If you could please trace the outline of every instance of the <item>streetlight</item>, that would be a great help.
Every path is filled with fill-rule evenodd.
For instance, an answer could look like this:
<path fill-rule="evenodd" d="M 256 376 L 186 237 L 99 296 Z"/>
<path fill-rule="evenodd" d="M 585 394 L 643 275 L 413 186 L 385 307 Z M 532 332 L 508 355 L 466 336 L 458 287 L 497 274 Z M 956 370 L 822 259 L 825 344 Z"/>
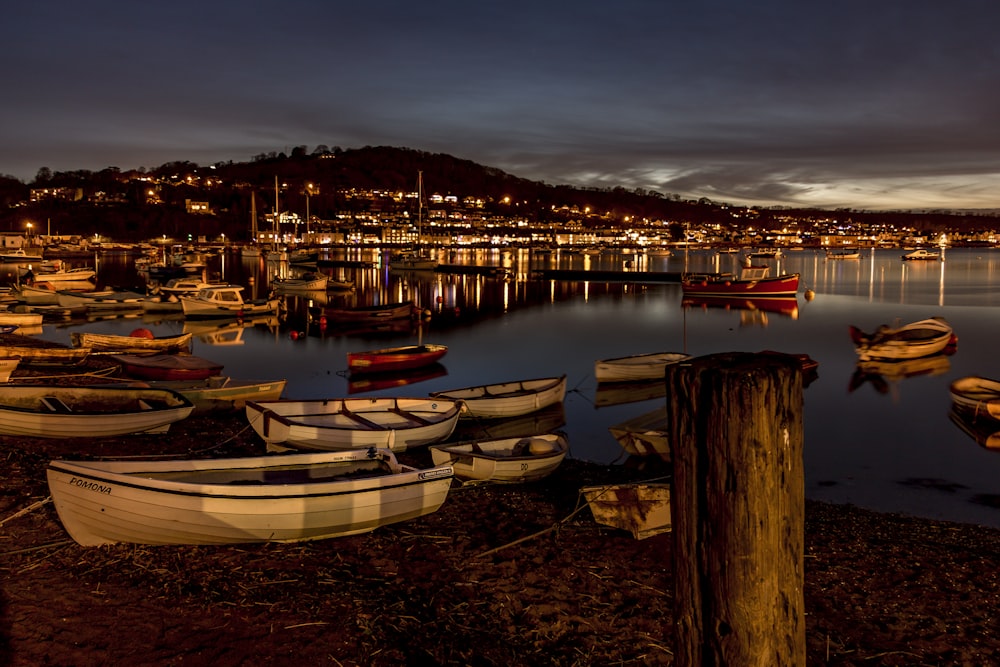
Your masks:
<path fill-rule="evenodd" d="M 31 236 L 33 225 L 34 224 L 30 221 L 26 223 L 27 233 L 27 243 L 30 248 L 31 245 Z"/>

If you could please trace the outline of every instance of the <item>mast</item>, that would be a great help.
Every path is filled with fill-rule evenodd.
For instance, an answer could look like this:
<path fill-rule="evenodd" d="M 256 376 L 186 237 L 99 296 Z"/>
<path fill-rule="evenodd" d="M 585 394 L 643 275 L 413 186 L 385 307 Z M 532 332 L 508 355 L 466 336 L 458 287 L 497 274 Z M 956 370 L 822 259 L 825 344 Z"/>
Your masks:
<path fill-rule="evenodd" d="M 278 244 L 277 239 L 279 215 L 279 188 L 277 175 L 275 175 L 275 201 L 272 238 L 272 250 L 277 250 Z"/>
<path fill-rule="evenodd" d="M 257 224 L 257 216 L 255 200 L 255 192 L 251 191 L 251 243 L 255 245 L 258 243 Z"/>
<path fill-rule="evenodd" d="M 417 245 L 420 246 L 422 242 L 422 211 L 423 207 L 422 186 L 422 171 L 418 171 L 418 236 Z"/>

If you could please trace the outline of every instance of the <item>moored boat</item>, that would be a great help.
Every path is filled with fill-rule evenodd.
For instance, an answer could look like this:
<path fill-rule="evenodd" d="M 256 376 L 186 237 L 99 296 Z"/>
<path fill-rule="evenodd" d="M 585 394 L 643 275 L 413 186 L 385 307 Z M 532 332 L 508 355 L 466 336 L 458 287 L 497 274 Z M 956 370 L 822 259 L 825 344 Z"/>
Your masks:
<path fill-rule="evenodd" d="M 549 433 L 532 436 L 450 443 L 431 445 L 429 449 L 434 465 L 450 465 L 454 468 L 455 478 L 475 482 L 516 483 L 536 481 L 550 475 L 564 459 L 568 451 L 568 442 L 564 433 Z"/>
<path fill-rule="evenodd" d="M 359 397 L 304 400 L 246 401 L 246 415 L 250 424 L 271 449 L 290 448 L 313 450 L 334 450 L 382 447 L 397 451 L 435 443 L 448 438 L 455 429 L 462 407 L 461 401 L 424 398 L 378 397 L 363 398 Z"/>
<path fill-rule="evenodd" d="M 248 400 L 264 401 L 279 400 L 287 384 L 287 380 L 242 380 L 220 375 L 214 375 L 203 379 L 193 380 L 151 380 L 146 383 L 151 387 L 169 389 L 186 397 L 194 406 L 194 413 L 219 412 L 243 410 Z"/>
<path fill-rule="evenodd" d="M 221 373 L 224 365 L 195 355 L 179 354 L 113 354 L 108 356 L 121 366 L 125 374 L 134 378 L 156 380 L 201 380 Z"/>
<path fill-rule="evenodd" d="M 71 343 L 75 347 L 89 347 L 94 352 L 141 353 L 159 352 L 165 354 L 174 354 L 184 352 L 190 352 L 191 346 L 192 334 L 188 333 L 159 337 L 136 335 L 125 336 L 95 332 L 70 332 Z M 136 332 L 148 332 L 148 329 L 140 329 Z"/>
<path fill-rule="evenodd" d="M 507 418 L 529 414 L 563 401 L 566 393 L 567 379 L 565 375 L 559 376 L 484 385 L 452 390 L 432 392 L 430 397 L 464 401 L 465 406 L 463 417 L 482 418 Z"/>
<path fill-rule="evenodd" d="M 242 318 L 275 313 L 279 310 L 280 300 L 276 298 L 271 298 L 252 300 L 244 300 L 242 296 L 243 287 L 231 285 L 216 285 L 203 288 L 192 296 L 183 295 L 179 296 L 185 318 Z"/>
<path fill-rule="evenodd" d="M 234 544 L 256 542 L 289 542 L 313 540 L 364 533 L 382 526 L 433 513 L 445 502 L 454 472 L 449 466 L 419 469 L 400 464 L 386 449 L 349 452 L 277 455 L 244 458 L 160 461 L 50 461 L 46 479 L 59 517 L 70 536 L 83 547 L 120 542 L 143 544 Z"/>
<path fill-rule="evenodd" d="M 949 386 L 950 397 L 954 408 L 976 417 L 987 417 L 1000 421 L 1000 380 L 993 379 L 980 376 L 966 376 L 952 381 Z"/>
<path fill-rule="evenodd" d="M 855 346 L 856 353 L 861 361 L 876 360 L 898 360 L 913 359 L 937 354 L 956 343 L 957 339 L 951 326 L 943 317 L 937 316 L 899 326 L 880 325 L 874 333 L 867 334 L 853 325 L 849 327 L 850 336 Z"/>
<path fill-rule="evenodd" d="M 168 390 L 147 388 L 17 384 L 19 385 L 0 385 L 0 434 L 52 438 L 68 438 L 113 436 L 134 433 L 163 433 L 173 423 L 188 416 L 193 409 L 193 404 L 181 395 Z"/>
<path fill-rule="evenodd" d="M 4 383 L 8 382 L 12 373 L 18 366 L 20 362 L 20 357 L 0 357 L 0 382 Z"/>
<path fill-rule="evenodd" d="M 436 344 L 419 344 L 347 353 L 348 370 L 353 374 L 408 370 L 430 365 L 439 361 L 447 352 L 447 346 Z"/>
<path fill-rule="evenodd" d="M 748 266 L 741 269 L 739 278 L 727 273 L 713 274 L 684 274 L 681 278 L 681 285 L 684 296 L 737 296 L 755 298 L 791 297 L 796 295 L 800 277 L 798 273 L 769 277 L 769 266 Z"/>
<path fill-rule="evenodd" d="M 934 252 L 923 249 L 917 249 L 901 256 L 903 261 L 936 261 L 942 259 L 942 254 L 938 252 Z"/>
<path fill-rule="evenodd" d="M 89 357 L 91 350 L 87 348 L 73 348 L 53 346 L 18 345 L 14 344 L 0 343 L 0 357 L 18 357 L 22 366 L 35 366 L 58 367 L 76 366 L 84 363 Z"/>
<path fill-rule="evenodd" d="M 650 456 L 657 456 L 667 462 L 672 461 L 667 433 L 667 408 L 663 406 L 611 426 L 608 430 L 628 455 L 641 457 Z"/>
<path fill-rule="evenodd" d="M 595 361 L 595 377 L 599 383 L 618 382 L 631 382 L 645 380 L 664 379 L 666 367 L 691 358 L 689 354 L 678 352 L 657 352 L 638 354 Z"/>
<path fill-rule="evenodd" d="M 329 277 L 321 274 L 312 273 L 308 273 L 300 277 L 275 278 L 272 282 L 272 287 L 279 292 L 293 292 L 326 291 L 329 281 Z"/>

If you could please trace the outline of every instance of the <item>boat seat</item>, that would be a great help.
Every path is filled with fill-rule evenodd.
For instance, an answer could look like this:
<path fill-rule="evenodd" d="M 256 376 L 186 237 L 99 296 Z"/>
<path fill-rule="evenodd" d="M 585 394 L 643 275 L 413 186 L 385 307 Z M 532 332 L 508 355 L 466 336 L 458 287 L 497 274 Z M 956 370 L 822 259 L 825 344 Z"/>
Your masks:
<path fill-rule="evenodd" d="M 51 396 L 43 397 L 40 400 L 42 407 L 50 412 L 57 413 L 69 413 L 73 411 L 61 399 Z"/>

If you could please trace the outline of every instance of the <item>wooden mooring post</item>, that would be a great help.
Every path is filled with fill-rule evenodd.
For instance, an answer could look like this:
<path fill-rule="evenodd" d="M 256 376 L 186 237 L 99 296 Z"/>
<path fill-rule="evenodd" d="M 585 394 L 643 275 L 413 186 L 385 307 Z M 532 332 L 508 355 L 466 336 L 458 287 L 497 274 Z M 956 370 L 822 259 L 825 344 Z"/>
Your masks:
<path fill-rule="evenodd" d="M 675 664 L 681 667 L 715 665 L 804 666 L 806 655 L 803 579 L 804 561 L 803 386 L 801 369 L 794 357 L 740 353 L 726 353 L 700 357 L 668 368 L 666 375 L 670 441 L 674 473 L 671 499 L 674 568 Z"/>

